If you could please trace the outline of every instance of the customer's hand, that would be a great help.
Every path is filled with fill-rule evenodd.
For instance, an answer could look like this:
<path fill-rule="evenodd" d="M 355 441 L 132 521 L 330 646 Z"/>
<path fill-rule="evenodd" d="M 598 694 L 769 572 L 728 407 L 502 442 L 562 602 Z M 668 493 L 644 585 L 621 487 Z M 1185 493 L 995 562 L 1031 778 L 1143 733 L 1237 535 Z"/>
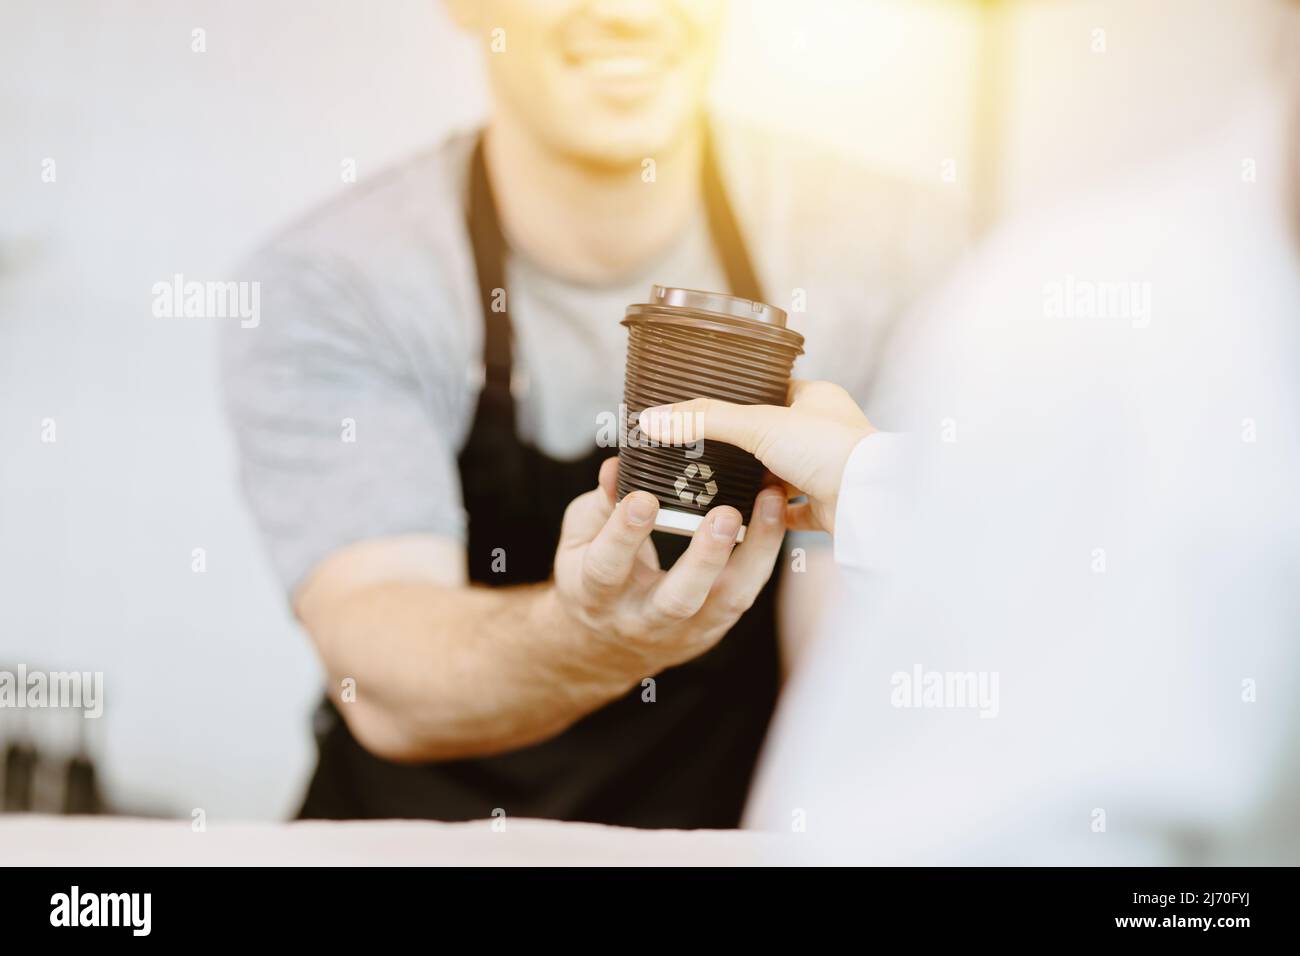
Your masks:
<path fill-rule="evenodd" d="M 732 550 L 742 519 L 737 509 L 725 505 L 709 511 L 686 551 L 668 571 L 661 570 L 650 537 L 658 509 L 658 500 L 646 491 L 634 491 L 616 504 L 617 458 L 603 463 L 598 488 L 573 500 L 566 513 L 555 560 L 554 610 L 583 626 L 595 640 L 606 643 L 608 663 L 624 663 L 629 676 L 643 677 L 695 657 L 711 648 L 752 604 L 770 576 L 785 533 L 785 496 L 778 487 L 765 488 L 759 495 L 743 542 Z"/>
<path fill-rule="evenodd" d="M 845 390 L 829 382 L 793 381 L 789 395 L 789 407 L 766 405 L 743 406 L 705 398 L 647 409 L 641 413 L 640 428 L 647 437 L 664 444 L 705 439 L 732 444 L 754 455 L 779 479 L 786 483 L 791 495 L 806 495 L 809 501 L 788 507 L 787 526 L 800 530 L 833 530 L 841 478 L 850 453 L 863 438 L 877 431 Z"/>

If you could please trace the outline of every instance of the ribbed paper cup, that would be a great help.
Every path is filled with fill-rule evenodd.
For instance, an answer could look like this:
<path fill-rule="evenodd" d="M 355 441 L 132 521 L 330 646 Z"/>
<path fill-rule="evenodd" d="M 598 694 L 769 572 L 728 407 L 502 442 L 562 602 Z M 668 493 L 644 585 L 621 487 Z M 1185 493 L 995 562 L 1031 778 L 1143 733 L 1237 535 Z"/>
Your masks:
<path fill-rule="evenodd" d="M 653 445 L 636 427 L 642 409 L 705 396 L 739 404 L 786 404 L 793 362 L 802 351 L 803 336 L 786 328 L 786 312 L 764 303 L 722 294 L 655 286 L 648 303 L 629 306 L 623 323 L 629 331 L 624 400 L 628 426 L 626 440 L 620 441 L 618 498 L 638 489 L 653 493 L 661 504 L 657 528 L 691 535 L 709 509 L 725 504 L 737 508 L 747 526 L 766 471 L 752 455 L 728 444 L 700 439 L 698 424 L 688 419 L 677 423 L 685 445 Z"/>

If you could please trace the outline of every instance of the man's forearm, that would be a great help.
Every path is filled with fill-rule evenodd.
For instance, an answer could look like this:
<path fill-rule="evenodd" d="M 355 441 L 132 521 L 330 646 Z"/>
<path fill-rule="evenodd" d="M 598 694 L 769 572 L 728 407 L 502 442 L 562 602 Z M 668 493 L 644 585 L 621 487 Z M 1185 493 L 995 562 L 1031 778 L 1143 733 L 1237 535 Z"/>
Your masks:
<path fill-rule="evenodd" d="M 371 584 L 339 599 L 305 619 L 330 676 L 331 694 L 352 731 L 366 748 L 391 760 L 420 761 L 489 755 L 545 740 L 629 689 L 646 675 L 635 652 L 605 645 L 605 637 L 591 633 L 560 611 L 550 584 L 507 588 L 445 587 L 422 581 Z M 355 680 L 355 695 L 342 693 L 347 677 Z"/>

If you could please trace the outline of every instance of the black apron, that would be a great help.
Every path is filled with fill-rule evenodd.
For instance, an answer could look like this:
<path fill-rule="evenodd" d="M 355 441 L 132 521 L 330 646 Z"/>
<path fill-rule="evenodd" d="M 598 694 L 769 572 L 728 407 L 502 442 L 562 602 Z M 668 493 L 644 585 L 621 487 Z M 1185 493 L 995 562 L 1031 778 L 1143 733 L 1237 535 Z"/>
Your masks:
<path fill-rule="evenodd" d="M 319 763 L 300 814 L 304 818 L 421 818 L 451 821 L 488 818 L 498 809 L 508 816 L 584 821 L 653 828 L 729 828 L 737 826 L 778 690 L 780 661 L 774 621 L 777 572 L 753 605 L 718 645 L 697 659 L 655 675 L 653 703 L 640 685 L 548 740 L 503 755 L 414 765 L 389 762 L 364 751 L 328 700 L 318 716 Z M 468 227 L 476 264 L 484 325 L 484 381 L 471 431 L 458 461 L 468 525 L 468 565 L 471 582 L 490 587 L 542 582 L 549 578 L 564 511 L 572 499 L 596 486 L 599 464 L 615 450 L 597 447 L 577 462 L 551 459 L 518 437 L 512 387 L 512 335 L 509 311 L 492 311 L 494 289 L 505 289 L 505 246 L 488 179 L 480 140 L 471 159 Z M 764 300 L 720 180 L 711 148 L 706 148 L 703 187 L 710 232 L 734 295 Z M 655 532 L 653 538 L 662 567 L 669 568 L 690 539 Z M 495 549 L 504 549 L 506 571 L 493 572 Z M 673 275 L 657 279 L 671 286 Z"/>

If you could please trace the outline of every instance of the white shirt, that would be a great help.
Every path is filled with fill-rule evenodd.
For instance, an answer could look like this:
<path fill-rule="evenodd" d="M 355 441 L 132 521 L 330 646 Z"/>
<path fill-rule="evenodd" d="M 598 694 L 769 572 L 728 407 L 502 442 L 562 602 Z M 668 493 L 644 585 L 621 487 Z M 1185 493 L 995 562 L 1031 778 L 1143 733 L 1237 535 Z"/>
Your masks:
<path fill-rule="evenodd" d="M 983 250 L 934 304 L 918 334 L 886 368 L 894 382 L 884 402 L 909 435 L 867 437 L 847 463 L 837 515 L 836 554 L 852 584 L 849 598 L 782 700 L 747 813 L 747 826 L 805 833 L 810 847 L 831 859 L 889 863 L 1167 863 L 1300 861 L 1300 720 L 1300 263 L 1287 215 L 1284 114 L 1280 97 L 1263 93 L 1232 124 L 1191 153 L 1157 165 L 1106 194 L 1061 210 L 1046 223 L 1008 229 Z M 1244 176 L 1243 156 L 1255 158 L 1256 181 Z"/>

